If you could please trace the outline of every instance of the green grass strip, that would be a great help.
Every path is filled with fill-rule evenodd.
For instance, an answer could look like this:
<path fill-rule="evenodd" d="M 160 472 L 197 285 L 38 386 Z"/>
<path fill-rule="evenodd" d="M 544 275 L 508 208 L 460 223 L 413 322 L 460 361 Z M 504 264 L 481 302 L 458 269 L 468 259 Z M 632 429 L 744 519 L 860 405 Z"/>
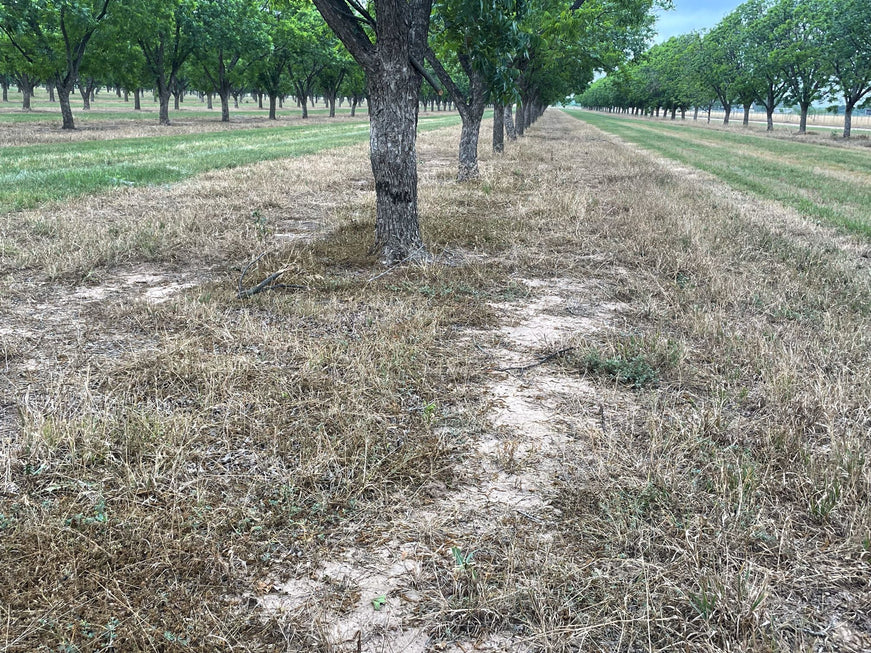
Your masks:
<path fill-rule="evenodd" d="M 839 226 L 848 231 L 871 238 L 871 185 L 868 181 L 871 170 L 871 152 L 833 147 L 824 145 L 787 142 L 762 135 L 744 135 L 680 125 L 635 120 L 588 112 L 568 111 L 569 114 L 603 130 L 669 158 L 713 174 L 735 188 L 747 191 L 792 207 L 805 216 Z"/>
<path fill-rule="evenodd" d="M 33 207 L 46 202 L 60 200 L 121 186 L 157 185 L 176 182 L 210 170 L 229 168 L 261 161 L 300 156 L 327 149 L 366 141 L 369 136 L 368 120 L 358 120 L 274 128 L 240 129 L 212 133 L 8 147 L 0 150 L 0 213 Z M 425 131 L 457 124 L 460 116 L 451 113 L 437 116 L 421 116 L 418 129 Z"/>

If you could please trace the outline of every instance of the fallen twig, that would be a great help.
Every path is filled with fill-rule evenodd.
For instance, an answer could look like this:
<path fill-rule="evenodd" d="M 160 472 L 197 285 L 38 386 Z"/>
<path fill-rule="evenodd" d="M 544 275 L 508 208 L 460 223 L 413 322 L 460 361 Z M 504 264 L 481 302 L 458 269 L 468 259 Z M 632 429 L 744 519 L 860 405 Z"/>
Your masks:
<path fill-rule="evenodd" d="M 528 370 L 544 364 L 575 349 L 575 347 L 571 346 L 548 354 L 537 361 L 532 363 L 520 366 L 513 366 L 501 368 L 498 368 L 494 371 L 505 372 L 520 372 Z"/>
<path fill-rule="evenodd" d="M 237 298 L 242 299 L 247 299 L 254 295 L 264 291 L 290 288 L 297 289 L 306 289 L 306 286 L 291 284 L 276 284 L 275 281 L 287 271 L 286 268 L 278 271 L 268 276 L 263 280 L 251 288 L 245 289 L 243 284 L 245 276 L 251 268 L 265 256 L 266 252 L 263 252 L 256 258 L 245 266 L 239 278 L 238 287 Z"/>

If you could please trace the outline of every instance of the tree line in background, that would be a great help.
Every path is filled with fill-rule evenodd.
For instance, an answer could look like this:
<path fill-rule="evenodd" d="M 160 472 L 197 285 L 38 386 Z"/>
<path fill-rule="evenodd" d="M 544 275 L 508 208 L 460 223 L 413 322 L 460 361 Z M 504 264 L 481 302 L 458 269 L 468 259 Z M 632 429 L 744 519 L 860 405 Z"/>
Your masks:
<path fill-rule="evenodd" d="M 696 119 L 700 108 L 709 112 L 715 104 L 722 106 L 727 125 L 734 105 L 743 107 L 743 121 L 747 126 L 753 104 L 766 108 L 768 131 L 773 130 L 773 114 L 779 106 L 799 107 L 800 113 L 799 133 L 806 133 L 808 111 L 814 103 L 827 100 L 844 103 L 844 138 L 850 137 L 853 109 L 871 103 L 871 4 L 868 0 L 749 0 L 738 7 L 708 32 L 681 35 L 654 46 L 641 57 L 591 85 L 577 100 L 584 107 L 657 115 L 663 111 L 673 119 L 679 111 L 683 119 L 688 110 L 694 110 Z"/>
<path fill-rule="evenodd" d="M 36 85 L 46 83 L 57 96 L 65 129 L 75 128 L 69 97 L 78 86 L 86 108 L 96 85 L 109 85 L 133 94 L 138 107 L 142 88 L 152 90 L 159 101 L 159 123 L 169 126 L 169 102 L 190 90 L 220 97 L 223 121 L 229 121 L 229 100 L 246 93 L 268 98 L 271 119 L 281 98 L 294 95 L 306 116 L 308 99 L 316 93 L 327 98 L 333 111 L 337 97 L 347 97 L 353 107 L 365 96 L 370 118 L 370 155 L 376 186 L 376 250 L 388 264 L 425 255 L 417 220 L 416 128 L 420 102 L 452 102 L 462 119 L 458 179 L 465 180 L 478 176 L 477 150 L 481 123 L 486 105 L 495 107 L 494 150 L 502 152 L 505 132 L 522 134 L 547 106 L 587 87 L 597 71 L 609 71 L 643 50 L 651 34 L 654 8 L 669 6 L 669 0 L 370 0 L 219 0 L 0 0 L 0 79 L 5 93 L 11 83 L 23 92 L 25 109 Z"/>

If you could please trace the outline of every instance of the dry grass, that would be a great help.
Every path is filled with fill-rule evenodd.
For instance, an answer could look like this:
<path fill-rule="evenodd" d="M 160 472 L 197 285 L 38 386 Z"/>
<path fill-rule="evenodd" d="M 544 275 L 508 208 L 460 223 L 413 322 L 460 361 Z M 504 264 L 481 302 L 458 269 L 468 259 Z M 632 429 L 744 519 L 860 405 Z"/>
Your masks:
<path fill-rule="evenodd" d="M 130 190 L 70 204 L 54 216 L 57 228 L 29 248 L 20 243 L 4 269 L 0 360 L 7 372 L 2 382 L 0 491 L 0 604 L 6 650 L 356 650 L 356 639 L 337 640 L 330 625 L 371 604 L 370 585 L 327 569 L 339 558 L 378 560 L 385 547 L 419 564 L 408 588 L 384 590 L 402 631 L 422 633 L 418 650 L 485 648 L 522 651 L 757 650 L 861 650 L 871 630 L 871 526 L 868 434 L 871 424 L 868 261 L 824 229 L 793 231 L 796 215 L 685 179 L 570 118 L 551 112 L 500 160 L 484 154 L 479 184 L 454 184 L 456 128 L 421 136 L 421 196 L 427 239 L 441 263 L 381 272 L 364 250 L 372 229 L 372 190 L 363 147 L 213 174 L 169 189 Z M 514 349 L 522 359 L 565 345 L 575 350 L 516 379 L 535 386 L 559 450 L 493 418 L 493 373 L 509 338 L 498 328 L 509 309 L 530 322 L 571 324 L 538 348 Z M 240 265 L 267 248 L 252 279 L 280 267 L 307 290 L 233 298 Z M 147 300 L 123 274 L 146 265 L 154 279 L 175 275 L 198 284 L 158 304 Z M 112 232 L 113 224 L 135 232 L 143 221 L 164 220 L 170 233 L 149 250 Z M 494 477 L 527 487 L 535 509 L 516 509 L 492 492 Z M 289 579 L 313 592 L 282 610 L 271 609 L 266 599 Z M 381 625 L 361 634 L 363 650 L 390 650 Z M 594 330 L 577 327 L 604 305 L 620 307 Z M 549 288 L 572 299 L 566 310 L 535 302 Z M 313 243 L 292 238 L 303 226 L 321 226 Z M 495 454 L 485 457 L 476 443 L 494 436 Z M 43 218 L 38 210 L 16 216 L 23 221 Z M 634 384 L 639 369 L 651 382 Z"/>

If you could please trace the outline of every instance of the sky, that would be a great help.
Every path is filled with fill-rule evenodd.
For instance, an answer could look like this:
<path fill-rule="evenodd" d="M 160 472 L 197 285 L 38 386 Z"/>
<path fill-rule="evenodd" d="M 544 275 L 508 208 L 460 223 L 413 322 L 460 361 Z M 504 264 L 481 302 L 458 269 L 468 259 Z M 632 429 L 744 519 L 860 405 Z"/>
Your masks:
<path fill-rule="evenodd" d="M 713 27 L 728 13 L 741 4 L 741 0 L 673 0 L 674 9 L 667 12 L 660 12 L 656 27 L 658 33 L 654 41 L 658 43 L 669 38 L 695 30 L 708 29 Z"/>

